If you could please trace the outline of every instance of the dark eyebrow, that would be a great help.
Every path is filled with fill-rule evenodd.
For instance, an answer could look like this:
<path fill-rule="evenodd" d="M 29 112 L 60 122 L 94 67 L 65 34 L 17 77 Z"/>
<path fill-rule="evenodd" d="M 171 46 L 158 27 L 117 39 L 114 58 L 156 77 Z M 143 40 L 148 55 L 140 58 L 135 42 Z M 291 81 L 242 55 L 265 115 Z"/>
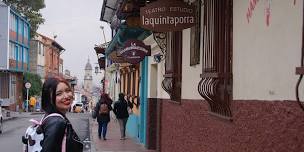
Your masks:
<path fill-rule="evenodd" d="M 57 92 L 56 90 L 56 95 L 58 93 L 62 93 L 63 91 L 62 90 L 58 90 Z"/>

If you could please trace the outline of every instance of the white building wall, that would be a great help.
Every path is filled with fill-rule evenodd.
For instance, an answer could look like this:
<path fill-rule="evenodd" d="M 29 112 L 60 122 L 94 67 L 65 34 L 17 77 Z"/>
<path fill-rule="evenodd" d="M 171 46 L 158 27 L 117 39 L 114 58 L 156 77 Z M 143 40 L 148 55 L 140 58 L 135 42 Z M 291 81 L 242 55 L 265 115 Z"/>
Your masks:
<path fill-rule="evenodd" d="M 1 2 L 0 3 L 0 69 L 8 69 L 8 65 L 9 51 L 9 15 L 9 8 Z"/>
<path fill-rule="evenodd" d="M 202 98 L 198 92 L 197 88 L 200 81 L 200 75 L 202 72 L 202 64 L 201 66 L 202 60 L 202 54 L 200 54 L 200 64 L 194 66 L 190 66 L 190 28 L 183 30 L 183 39 L 182 62 L 182 94 L 181 98 L 184 99 L 202 99 Z"/>
<path fill-rule="evenodd" d="M 165 61 L 164 60 L 159 63 L 155 62 L 153 58 L 155 54 L 156 54 L 162 51 L 160 49 L 159 47 L 153 38 L 153 35 L 148 36 L 143 42 L 147 45 L 150 45 L 151 47 L 151 56 L 148 57 L 148 98 L 156 98 L 169 99 L 170 97 L 168 93 L 164 91 L 164 90 L 161 85 L 163 79 L 164 79 L 163 75 L 165 74 L 165 64 L 164 66 Z"/>
<path fill-rule="evenodd" d="M 280 0 L 271 1 L 263 0 L 258 1 L 252 13 L 252 16 L 247 23 L 246 15 L 249 5 L 249 1 L 239 0 L 234 0 L 233 3 L 233 77 L 233 100 L 295 100 L 295 85 L 298 77 L 295 73 L 295 67 L 300 66 L 302 33 L 302 1 L 297 1 L 294 6 L 294 1 Z M 190 66 L 190 29 L 183 30 L 182 73 L 182 99 L 202 99 L 197 90 L 197 86 L 200 80 L 202 56 L 199 64 L 195 66 Z M 157 64 L 157 83 L 156 87 L 157 92 L 157 98 L 169 98 L 168 94 L 161 88 L 161 83 L 165 69 L 163 62 Z M 155 64 L 153 60 L 153 54 L 159 50 L 159 48 L 152 47 L 152 54 L 149 58 L 149 83 L 148 98 L 154 98 L 155 91 L 151 90 L 156 88 L 151 84 L 155 77 L 151 75 L 151 71 L 155 70 Z M 265 9 L 270 4 L 271 14 L 269 27 L 266 24 Z M 148 45 L 152 45 L 155 41 L 148 37 L 144 42 Z"/>
<path fill-rule="evenodd" d="M 249 24 L 247 21 L 246 15 L 249 5 L 249 1 L 240 0 L 236 0 L 232 2 L 234 6 L 233 9 L 233 99 L 239 99 L 248 100 L 252 99 L 265 100 L 295 100 L 295 86 L 298 76 L 295 75 L 295 67 L 300 66 L 302 27 L 302 1 L 297 1 L 294 6 L 294 1 L 286 0 L 281 0 L 269 1 L 259 0 L 252 13 Z M 270 25 L 267 27 L 265 20 L 265 7 L 270 4 L 271 10 Z"/>

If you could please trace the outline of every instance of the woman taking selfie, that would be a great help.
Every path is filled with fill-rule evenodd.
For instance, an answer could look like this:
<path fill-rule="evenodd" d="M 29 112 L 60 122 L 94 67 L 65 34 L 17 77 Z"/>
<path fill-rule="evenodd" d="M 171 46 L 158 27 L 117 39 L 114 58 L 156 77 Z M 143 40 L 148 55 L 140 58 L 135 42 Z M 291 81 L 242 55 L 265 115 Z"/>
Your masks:
<path fill-rule="evenodd" d="M 44 120 L 42 125 L 42 129 L 44 136 L 43 142 L 41 144 L 42 148 L 42 152 L 83 152 L 83 145 L 74 130 L 69 120 L 67 119 L 66 114 L 69 110 L 74 99 L 73 92 L 69 84 L 65 79 L 58 77 L 53 77 L 47 79 L 43 85 L 42 92 L 42 109 L 44 110 L 46 119 Z M 60 114 L 61 115 L 47 117 L 46 116 L 54 113 Z"/>

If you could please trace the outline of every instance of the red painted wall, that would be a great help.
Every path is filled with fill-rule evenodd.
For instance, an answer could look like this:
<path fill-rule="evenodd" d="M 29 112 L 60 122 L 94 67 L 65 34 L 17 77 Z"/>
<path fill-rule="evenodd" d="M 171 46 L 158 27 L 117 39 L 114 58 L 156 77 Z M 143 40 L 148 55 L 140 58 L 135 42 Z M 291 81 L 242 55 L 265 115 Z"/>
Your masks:
<path fill-rule="evenodd" d="M 180 105 L 167 100 L 161 100 L 161 121 L 160 148 L 162 152 L 183 152 L 187 151 L 192 152 L 268 152 L 299 152 L 304 150 L 304 113 L 298 106 L 296 102 L 288 101 L 233 101 L 232 105 L 233 117 L 233 121 L 231 122 L 212 116 L 208 114 L 208 105 L 204 101 L 183 100 Z"/>

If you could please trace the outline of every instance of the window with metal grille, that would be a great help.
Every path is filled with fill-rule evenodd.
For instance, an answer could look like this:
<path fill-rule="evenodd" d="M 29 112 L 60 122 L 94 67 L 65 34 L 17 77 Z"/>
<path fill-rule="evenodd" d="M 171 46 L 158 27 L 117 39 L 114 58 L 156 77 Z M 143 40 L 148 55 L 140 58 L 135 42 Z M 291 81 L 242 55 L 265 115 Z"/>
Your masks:
<path fill-rule="evenodd" d="M 200 63 L 200 45 L 201 27 L 201 0 L 197 0 L 195 3 L 197 9 L 196 10 L 197 21 L 195 26 L 191 28 L 190 47 L 190 66 L 196 65 Z"/>
<path fill-rule="evenodd" d="M 181 97 L 181 79 L 182 51 L 182 33 L 183 32 L 180 31 L 176 32 L 169 32 L 167 36 L 167 45 L 165 63 L 165 73 L 164 78 L 165 78 L 162 82 L 162 86 L 165 91 L 170 95 L 170 99 L 174 101 L 180 101 Z"/>
<path fill-rule="evenodd" d="M 203 34 L 202 39 L 202 58 L 202 69 L 201 80 L 198 86 L 198 91 L 203 98 L 208 102 L 210 109 L 210 113 L 229 120 L 232 120 L 232 115 L 230 107 L 230 103 L 232 98 L 232 35 L 232 0 L 203 0 L 203 12 L 202 30 Z"/>

